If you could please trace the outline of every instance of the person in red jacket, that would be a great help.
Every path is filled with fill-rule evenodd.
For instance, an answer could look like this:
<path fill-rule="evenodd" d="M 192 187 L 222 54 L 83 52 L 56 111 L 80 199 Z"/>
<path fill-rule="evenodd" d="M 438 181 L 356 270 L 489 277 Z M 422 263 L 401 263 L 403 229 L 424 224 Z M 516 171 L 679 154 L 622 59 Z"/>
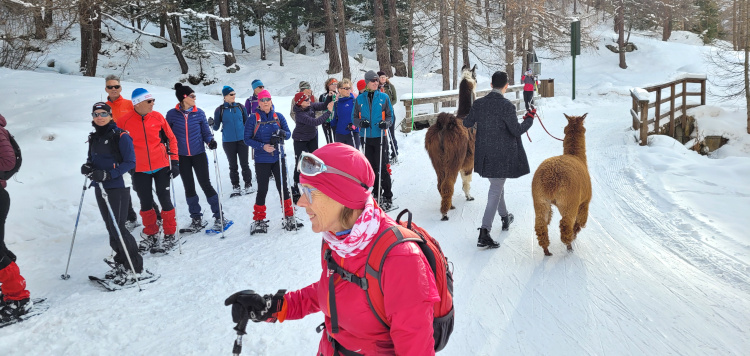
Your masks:
<path fill-rule="evenodd" d="M 141 206 L 140 213 L 144 227 L 141 235 L 143 239 L 139 245 L 139 250 L 142 254 L 146 252 L 159 253 L 167 250 L 175 245 L 176 221 L 175 213 L 170 194 L 170 174 L 174 179 L 180 174 L 179 166 L 177 141 L 170 127 L 162 114 L 153 110 L 155 100 L 152 95 L 142 88 L 137 88 L 131 96 L 135 109 L 119 120 L 118 126 L 127 131 L 132 137 L 136 160 L 135 174 L 133 176 L 133 186 L 139 198 Z M 162 207 L 162 214 L 164 234 L 162 242 L 158 240 L 159 227 L 157 223 L 157 215 L 153 208 L 152 186 L 154 185 L 157 196 Z"/>
<path fill-rule="evenodd" d="M 17 257 L 6 247 L 4 240 L 5 234 L 5 222 L 10 208 L 10 197 L 6 189 L 6 181 L 0 179 L 0 323 L 8 322 L 29 312 L 32 308 L 33 304 L 30 299 L 30 293 L 26 288 L 26 280 L 21 276 L 19 268 L 15 262 Z M 7 171 L 13 169 L 16 164 L 16 158 L 14 150 L 10 142 L 10 136 L 6 128 L 6 119 L 0 114 L 0 171 Z"/>
<path fill-rule="evenodd" d="M 406 242 L 396 245 L 386 256 L 382 270 L 382 286 L 384 305 L 390 324 L 390 329 L 381 323 L 370 308 L 366 293 L 359 285 L 341 279 L 338 274 L 330 274 L 325 259 L 321 260 L 322 271 L 318 281 L 300 290 L 289 292 L 284 290 L 263 296 L 248 290 L 235 293 L 224 302 L 232 307 L 233 319 L 271 322 L 300 319 L 310 314 L 324 312 L 325 328 L 316 355 L 434 355 L 433 320 L 433 304 L 440 300 L 433 273 L 427 260 L 416 243 Z M 332 250 L 332 256 L 336 263 L 357 276 L 363 276 L 368 255 L 374 244 L 373 239 L 396 223 L 380 209 L 370 193 L 375 179 L 373 171 L 364 155 L 354 147 L 341 143 L 332 143 L 324 146 L 312 153 L 303 153 L 299 162 L 302 195 L 297 205 L 305 209 L 311 220 L 312 230 L 323 234 L 323 248 Z M 329 293 L 330 287 L 334 290 L 334 296 Z M 329 275 L 336 277 L 329 282 Z"/>

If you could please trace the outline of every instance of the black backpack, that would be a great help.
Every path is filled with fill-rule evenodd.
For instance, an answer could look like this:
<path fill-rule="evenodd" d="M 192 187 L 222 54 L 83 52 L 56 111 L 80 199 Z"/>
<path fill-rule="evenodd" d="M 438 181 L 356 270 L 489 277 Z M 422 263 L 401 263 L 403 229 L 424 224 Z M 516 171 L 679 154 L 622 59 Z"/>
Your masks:
<path fill-rule="evenodd" d="M 0 180 L 9 180 L 14 174 L 18 172 L 22 164 L 22 157 L 20 148 L 13 135 L 8 132 L 9 141 L 13 149 L 16 160 L 15 166 L 11 169 L 7 171 L 0 171 Z"/>

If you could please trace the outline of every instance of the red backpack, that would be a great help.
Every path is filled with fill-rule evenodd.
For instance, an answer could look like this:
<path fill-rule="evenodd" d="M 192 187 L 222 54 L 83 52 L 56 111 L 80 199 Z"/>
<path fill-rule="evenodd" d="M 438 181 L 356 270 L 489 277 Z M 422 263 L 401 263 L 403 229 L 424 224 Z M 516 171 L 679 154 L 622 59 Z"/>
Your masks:
<path fill-rule="evenodd" d="M 390 329 L 386 316 L 381 282 L 380 277 L 387 253 L 398 244 L 411 241 L 417 244 L 429 263 L 436 280 L 436 284 L 441 300 L 434 304 L 433 336 L 435 341 L 434 348 L 436 352 L 442 350 L 446 345 L 453 330 L 454 320 L 453 295 L 453 275 L 448 261 L 440 247 L 439 243 L 422 228 L 412 222 L 412 214 L 408 209 L 404 209 L 396 218 L 397 225 L 383 231 L 373 242 L 373 247 L 368 255 L 364 278 L 353 273 L 346 271 L 336 263 L 332 257 L 332 250 L 324 244 L 324 257 L 327 262 L 328 269 L 339 275 L 344 280 L 354 283 L 366 292 L 370 307 L 376 317 L 385 327 Z M 330 302 L 332 328 L 331 332 L 335 334 L 338 330 L 337 314 L 335 308 L 335 295 Z M 408 218 L 406 222 L 400 222 L 401 217 L 408 212 Z"/>

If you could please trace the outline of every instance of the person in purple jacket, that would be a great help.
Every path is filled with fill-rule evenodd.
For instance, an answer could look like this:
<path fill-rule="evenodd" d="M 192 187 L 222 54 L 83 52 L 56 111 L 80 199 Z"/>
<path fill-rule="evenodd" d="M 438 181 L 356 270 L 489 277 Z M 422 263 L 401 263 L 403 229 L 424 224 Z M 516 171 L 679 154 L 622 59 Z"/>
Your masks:
<path fill-rule="evenodd" d="M 190 229 L 194 231 L 202 230 L 207 224 L 203 219 L 193 176 L 193 170 L 210 205 L 214 218 L 214 230 L 221 231 L 228 221 L 225 214 L 221 213 L 217 194 L 210 181 L 208 159 L 205 149 L 204 142 L 212 151 L 218 147 L 210 130 L 204 111 L 196 107 L 196 93 L 188 86 L 176 82 L 175 87 L 176 96 L 179 101 L 175 108 L 167 112 L 165 119 L 170 126 L 178 142 L 179 163 L 180 175 L 184 186 L 189 212 L 192 219 Z M 225 222 L 221 221 L 223 215 Z"/>
<path fill-rule="evenodd" d="M 259 105 L 258 96 L 259 93 L 264 90 L 264 85 L 261 80 L 257 79 L 252 81 L 253 95 L 245 101 L 245 107 L 249 115 L 255 112 Z"/>
<path fill-rule="evenodd" d="M 295 114 L 296 120 L 296 125 L 292 135 L 294 142 L 295 162 L 298 161 L 302 152 L 312 152 L 318 149 L 318 127 L 329 119 L 333 105 L 332 96 L 327 96 L 326 101 L 322 103 L 311 103 L 311 97 L 303 92 L 299 92 L 294 96 L 292 109 Z M 299 183 L 299 171 L 295 165 L 294 180 L 294 184 L 292 187 L 292 198 L 295 203 L 300 197 L 300 193 L 297 187 Z M 315 116 L 315 111 L 323 111 L 325 112 L 316 119 Z"/>

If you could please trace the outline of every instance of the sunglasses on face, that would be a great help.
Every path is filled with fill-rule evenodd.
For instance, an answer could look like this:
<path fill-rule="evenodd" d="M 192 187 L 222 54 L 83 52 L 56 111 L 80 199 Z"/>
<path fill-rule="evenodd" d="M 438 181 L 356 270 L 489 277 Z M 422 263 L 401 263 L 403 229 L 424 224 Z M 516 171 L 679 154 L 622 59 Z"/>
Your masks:
<path fill-rule="evenodd" d="M 304 194 L 308 202 L 308 203 L 312 204 L 312 193 L 313 191 L 317 191 L 318 189 L 310 187 L 303 186 L 300 182 L 297 185 L 300 192 Z"/>
<path fill-rule="evenodd" d="M 152 99 L 144 101 L 149 104 L 153 104 L 155 101 L 155 99 Z"/>
<path fill-rule="evenodd" d="M 194 94 L 190 94 L 192 95 L 185 96 L 192 99 L 196 99 L 198 97 Z"/>
<path fill-rule="evenodd" d="M 92 115 L 93 118 L 101 117 L 104 118 L 108 117 L 111 115 L 109 113 L 105 111 L 106 112 L 93 112 Z"/>
<path fill-rule="evenodd" d="M 122 87 L 119 85 L 115 85 L 111 86 L 106 86 L 106 88 L 111 90 L 112 89 L 119 89 Z"/>
<path fill-rule="evenodd" d="M 371 82 L 375 83 L 373 82 L 379 82 L 379 79 L 373 79 L 369 81 Z"/>
<path fill-rule="evenodd" d="M 264 89 L 264 86 L 260 86 L 256 87 L 259 88 Z"/>
<path fill-rule="evenodd" d="M 343 90 L 351 90 L 351 87 L 341 87 L 338 89 Z"/>
<path fill-rule="evenodd" d="M 237 94 L 235 93 L 232 93 L 228 94 L 228 96 L 234 96 Z"/>
<path fill-rule="evenodd" d="M 258 100 L 261 102 L 270 102 L 271 100 L 271 98 L 263 98 Z"/>

